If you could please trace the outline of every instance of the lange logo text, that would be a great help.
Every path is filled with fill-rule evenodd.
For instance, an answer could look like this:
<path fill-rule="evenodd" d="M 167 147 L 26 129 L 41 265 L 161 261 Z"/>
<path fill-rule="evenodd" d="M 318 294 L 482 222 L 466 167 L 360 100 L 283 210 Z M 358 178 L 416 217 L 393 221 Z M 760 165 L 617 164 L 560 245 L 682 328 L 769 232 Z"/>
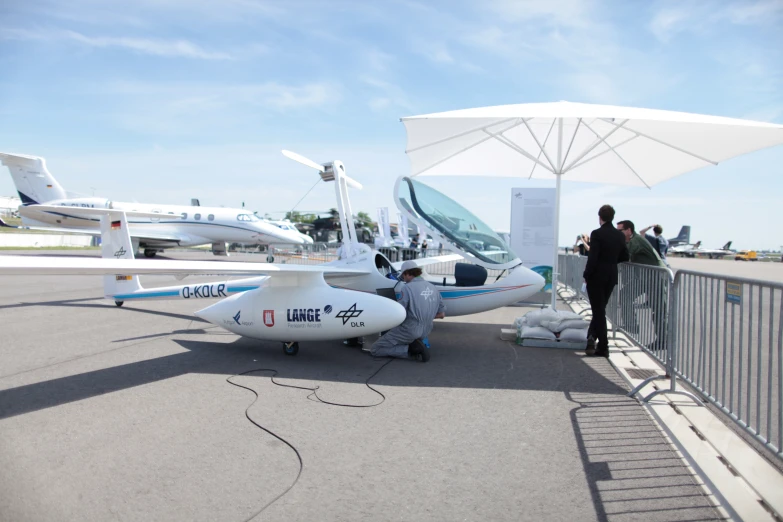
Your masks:
<path fill-rule="evenodd" d="M 287 324 L 289 328 L 321 328 L 321 308 L 288 308 L 286 314 Z"/>

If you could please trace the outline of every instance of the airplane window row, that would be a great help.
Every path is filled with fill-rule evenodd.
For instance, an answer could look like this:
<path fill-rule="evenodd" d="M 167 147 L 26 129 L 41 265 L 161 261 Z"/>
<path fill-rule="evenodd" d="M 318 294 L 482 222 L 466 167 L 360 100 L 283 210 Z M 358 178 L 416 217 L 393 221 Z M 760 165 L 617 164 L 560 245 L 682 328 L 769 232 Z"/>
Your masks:
<path fill-rule="evenodd" d="M 215 217 L 214 214 L 209 214 L 206 218 L 210 221 L 214 221 Z M 194 219 L 197 220 L 201 220 L 201 213 L 196 213 L 198 214 L 194 214 Z M 187 213 L 181 213 L 181 219 L 185 220 L 189 217 Z"/>

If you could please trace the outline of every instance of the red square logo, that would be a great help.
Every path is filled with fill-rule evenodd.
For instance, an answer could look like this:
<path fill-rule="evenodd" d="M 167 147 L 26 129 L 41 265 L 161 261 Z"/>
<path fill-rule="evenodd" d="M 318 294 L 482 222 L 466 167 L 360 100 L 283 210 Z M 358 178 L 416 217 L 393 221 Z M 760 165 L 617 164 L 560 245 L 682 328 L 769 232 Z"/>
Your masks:
<path fill-rule="evenodd" d="M 274 326 L 275 322 L 274 321 L 274 310 L 264 310 L 263 313 L 263 321 L 265 325 L 265 326 L 270 327 Z"/>

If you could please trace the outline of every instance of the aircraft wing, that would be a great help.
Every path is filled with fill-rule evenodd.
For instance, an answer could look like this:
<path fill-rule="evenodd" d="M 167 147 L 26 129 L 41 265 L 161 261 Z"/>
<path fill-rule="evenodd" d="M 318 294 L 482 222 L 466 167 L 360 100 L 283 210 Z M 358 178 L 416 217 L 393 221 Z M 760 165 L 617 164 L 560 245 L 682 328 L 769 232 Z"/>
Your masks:
<path fill-rule="evenodd" d="M 265 275 L 273 277 L 296 277 L 320 274 L 339 277 L 365 275 L 370 273 L 364 270 L 314 265 L 299 265 L 212 261 L 147 260 L 73 257 L 21 256 L 0 256 L 0 275 L 124 275 L 128 274 L 141 275 Z"/>
<path fill-rule="evenodd" d="M 69 215 L 73 216 L 92 217 L 97 217 L 113 212 L 118 213 L 122 212 L 129 217 L 159 218 L 169 216 L 166 214 L 141 211 L 121 210 L 102 208 L 75 207 L 56 205 L 49 205 L 40 204 L 36 205 L 29 205 L 30 208 L 38 211 L 47 212 L 61 213 L 65 212 Z M 131 237 L 147 242 L 156 242 L 177 244 L 185 238 L 169 233 L 157 233 L 153 231 L 145 230 L 143 234 L 137 234 L 131 233 Z M 99 228 L 92 229 L 59 227 L 21 226 L 16 228 L 61 233 L 76 233 L 85 235 L 100 236 L 101 233 Z"/>
<path fill-rule="evenodd" d="M 100 230 L 96 229 L 82 229 L 63 227 L 50 227 L 28 226 L 23 225 L 19 226 L 9 225 L 4 222 L 0 222 L 0 226 L 22 230 L 29 230 L 50 232 L 57 233 L 72 233 L 85 235 L 100 236 Z"/>
<path fill-rule="evenodd" d="M 99 237 L 102 232 L 98 229 L 83 229 L 64 227 L 50 227 L 28 226 L 14 226 L 3 223 L 0 223 L 0 226 L 4 226 L 10 228 L 15 228 L 19 230 L 30 230 L 57 233 L 59 234 L 68 233 L 94 236 Z M 140 235 L 131 233 L 131 237 L 136 238 L 149 243 L 156 242 L 178 244 L 183 238 L 170 234 L 158 234 L 154 232 L 147 231 Z"/>
<path fill-rule="evenodd" d="M 446 255 L 431 257 L 413 259 L 412 261 L 419 267 L 424 267 L 428 265 L 445 262 L 458 261 L 464 260 L 464 258 L 457 254 L 450 254 Z M 392 265 L 396 270 L 400 270 L 403 263 L 403 261 L 392 263 Z"/>

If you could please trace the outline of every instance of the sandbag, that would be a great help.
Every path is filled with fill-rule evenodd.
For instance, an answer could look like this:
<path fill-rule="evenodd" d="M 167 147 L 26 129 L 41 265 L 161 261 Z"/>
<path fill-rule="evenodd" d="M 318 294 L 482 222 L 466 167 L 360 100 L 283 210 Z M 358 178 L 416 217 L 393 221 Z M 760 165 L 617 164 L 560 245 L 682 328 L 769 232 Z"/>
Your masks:
<path fill-rule="evenodd" d="M 520 337 L 523 338 L 544 339 L 549 340 L 555 340 L 556 338 L 555 334 L 549 330 L 545 328 L 538 326 L 523 326 L 520 331 Z"/>
<path fill-rule="evenodd" d="M 540 326 L 548 329 L 553 332 L 557 333 L 569 328 L 578 329 L 587 329 L 590 323 L 581 318 L 580 317 L 579 319 L 563 319 L 555 321 L 542 321 Z"/>
<path fill-rule="evenodd" d="M 587 338 L 587 329 L 568 328 L 560 332 L 559 337 L 560 341 L 586 342 Z"/>

